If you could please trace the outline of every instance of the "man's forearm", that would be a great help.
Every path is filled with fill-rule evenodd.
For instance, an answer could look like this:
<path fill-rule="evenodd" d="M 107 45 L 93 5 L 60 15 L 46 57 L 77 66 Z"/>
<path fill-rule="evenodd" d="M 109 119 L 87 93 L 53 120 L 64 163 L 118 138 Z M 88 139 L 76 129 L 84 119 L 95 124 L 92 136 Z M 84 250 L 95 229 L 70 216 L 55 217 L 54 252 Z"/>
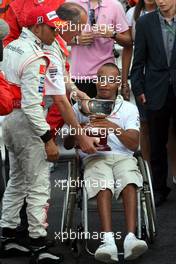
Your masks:
<path fill-rule="evenodd" d="M 74 89 L 76 91 L 79 89 L 77 87 L 72 80 L 69 73 L 66 71 L 65 70 L 64 76 L 65 74 L 66 83 L 65 81 L 66 87 L 67 92 L 71 93 Z"/>
<path fill-rule="evenodd" d="M 144 66 L 142 65 L 133 64 L 131 71 L 130 77 L 131 81 L 131 88 L 135 97 L 136 97 L 144 93 L 145 81 L 144 70 Z"/>
<path fill-rule="evenodd" d="M 126 85 L 124 84 L 128 83 L 128 77 L 130 69 L 131 61 L 132 56 L 133 48 L 132 46 L 128 47 L 124 47 L 122 53 L 122 85 Z"/>
<path fill-rule="evenodd" d="M 76 130 L 76 133 L 82 128 L 77 120 L 73 110 L 70 103 L 65 95 L 61 96 L 57 95 L 55 96 L 53 96 L 54 103 L 56 104 L 65 122 L 69 125 Z"/>
<path fill-rule="evenodd" d="M 116 136 L 125 147 L 133 151 L 136 151 L 138 147 L 139 143 L 139 135 L 138 131 L 126 130 L 123 129 L 119 126 L 115 124 L 114 125 L 113 130 L 114 128 L 114 133 Z"/>
<path fill-rule="evenodd" d="M 117 33 L 115 39 L 115 40 L 119 45 L 124 46 L 132 46 L 132 40 L 131 35 L 129 29 L 128 31 L 121 33 Z"/>

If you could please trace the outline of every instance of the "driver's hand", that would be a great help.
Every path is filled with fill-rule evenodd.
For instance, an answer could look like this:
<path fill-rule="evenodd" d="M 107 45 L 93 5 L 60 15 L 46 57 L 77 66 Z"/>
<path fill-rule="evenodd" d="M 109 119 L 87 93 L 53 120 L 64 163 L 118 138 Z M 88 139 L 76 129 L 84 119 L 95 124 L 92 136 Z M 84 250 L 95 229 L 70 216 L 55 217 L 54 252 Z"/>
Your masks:
<path fill-rule="evenodd" d="M 90 154 L 92 154 L 96 153 L 97 149 L 96 151 L 96 145 L 97 147 L 100 141 L 100 139 L 96 137 L 92 137 L 86 136 L 83 132 L 82 135 L 78 135 L 77 138 L 77 145 L 79 145 L 79 146 L 83 152 Z"/>

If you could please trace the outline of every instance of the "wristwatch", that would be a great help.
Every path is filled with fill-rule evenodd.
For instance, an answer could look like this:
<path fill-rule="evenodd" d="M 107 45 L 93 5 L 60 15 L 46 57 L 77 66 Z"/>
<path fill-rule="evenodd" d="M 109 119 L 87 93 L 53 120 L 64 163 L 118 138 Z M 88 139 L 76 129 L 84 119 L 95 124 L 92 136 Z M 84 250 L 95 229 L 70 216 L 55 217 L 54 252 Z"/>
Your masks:
<path fill-rule="evenodd" d="M 115 31 L 113 31 L 113 36 L 111 38 L 115 40 L 116 40 L 116 37 L 118 33 Z"/>

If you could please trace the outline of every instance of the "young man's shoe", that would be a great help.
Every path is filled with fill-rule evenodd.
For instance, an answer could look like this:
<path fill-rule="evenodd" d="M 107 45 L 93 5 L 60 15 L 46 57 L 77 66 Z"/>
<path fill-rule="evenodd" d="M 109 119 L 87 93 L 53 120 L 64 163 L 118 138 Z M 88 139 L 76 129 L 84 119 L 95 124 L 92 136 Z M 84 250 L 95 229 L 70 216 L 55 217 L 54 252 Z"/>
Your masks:
<path fill-rule="evenodd" d="M 95 259 L 102 262 L 107 263 L 117 263 L 118 261 L 118 252 L 117 247 L 115 243 L 114 237 L 112 232 L 107 232 L 109 233 L 105 233 L 104 236 L 102 243 L 96 251 L 95 254 Z"/>
<path fill-rule="evenodd" d="M 1 245 L 0 256 L 1 258 L 19 256 L 29 256 L 31 253 L 29 246 L 25 240 L 21 240 L 17 239 L 16 234 L 16 229 L 4 228 L 2 228 Z"/>
<path fill-rule="evenodd" d="M 176 184 L 176 176 L 173 176 L 173 183 Z"/>
<path fill-rule="evenodd" d="M 43 238 L 39 238 L 37 239 L 30 239 L 31 248 L 32 254 L 30 262 L 30 264 L 57 264 L 63 261 L 63 255 L 61 254 L 56 254 L 52 253 L 46 245 L 46 240 Z"/>
<path fill-rule="evenodd" d="M 135 235 L 133 233 L 129 233 L 125 238 L 124 243 L 124 258 L 127 260 L 132 260 L 137 258 L 147 251 L 148 249 L 147 243 L 143 240 L 137 239 Z"/>

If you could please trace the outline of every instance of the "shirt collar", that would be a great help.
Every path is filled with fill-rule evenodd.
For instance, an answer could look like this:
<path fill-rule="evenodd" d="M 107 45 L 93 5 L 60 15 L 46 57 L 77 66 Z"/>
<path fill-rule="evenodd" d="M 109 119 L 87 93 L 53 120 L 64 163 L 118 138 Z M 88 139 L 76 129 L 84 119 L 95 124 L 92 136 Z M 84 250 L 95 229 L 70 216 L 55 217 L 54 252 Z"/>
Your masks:
<path fill-rule="evenodd" d="M 105 0 L 101 0 L 100 3 L 101 8 L 102 7 L 106 7 L 107 6 L 107 2 Z M 80 2 L 87 3 L 91 0 L 80 0 Z"/>
<path fill-rule="evenodd" d="M 158 12 L 160 19 L 161 20 L 166 21 L 165 17 L 163 16 L 159 8 L 158 7 Z M 172 20 L 175 24 L 176 22 L 176 15 L 175 15 Z"/>

